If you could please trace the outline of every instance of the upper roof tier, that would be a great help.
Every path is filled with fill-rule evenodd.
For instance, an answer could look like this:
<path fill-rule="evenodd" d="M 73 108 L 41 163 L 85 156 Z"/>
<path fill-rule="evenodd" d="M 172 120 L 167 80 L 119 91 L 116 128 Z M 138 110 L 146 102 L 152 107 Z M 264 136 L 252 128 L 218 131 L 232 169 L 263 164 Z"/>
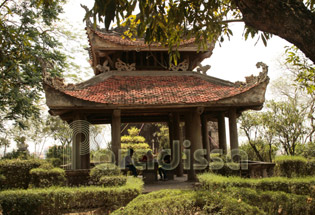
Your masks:
<path fill-rule="evenodd" d="M 148 44 L 141 38 L 130 39 L 124 36 L 121 29 L 117 28 L 113 30 L 109 31 L 102 30 L 97 28 L 95 29 L 89 25 L 86 28 L 90 46 L 89 51 L 91 64 L 94 70 L 95 76 L 103 72 L 98 67 L 104 66 L 108 66 L 110 70 L 117 70 L 115 65 L 118 59 L 128 64 L 135 63 L 136 70 L 170 70 L 169 58 L 168 47 L 164 46 L 159 43 Z M 192 71 L 201 62 L 206 58 L 211 57 L 215 44 L 214 42 L 208 45 L 208 49 L 200 51 L 199 50 L 194 38 L 182 41 L 177 49 L 180 54 L 180 58 L 177 62 L 181 62 L 187 60 L 189 66 L 188 70 Z"/>

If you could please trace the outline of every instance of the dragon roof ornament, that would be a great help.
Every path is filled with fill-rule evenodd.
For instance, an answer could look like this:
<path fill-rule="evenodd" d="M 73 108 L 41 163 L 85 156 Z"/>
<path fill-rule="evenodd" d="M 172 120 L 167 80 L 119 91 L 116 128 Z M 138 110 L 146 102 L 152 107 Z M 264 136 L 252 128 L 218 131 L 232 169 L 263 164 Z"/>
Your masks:
<path fill-rule="evenodd" d="M 248 86 L 263 82 L 264 81 L 267 79 L 268 79 L 268 67 L 265 63 L 261 62 L 258 62 L 256 65 L 257 68 L 262 68 L 262 70 L 257 77 L 253 75 L 245 77 L 246 81 L 247 82 L 241 82 L 239 81 L 235 82 L 235 85 L 241 87 Z"/>

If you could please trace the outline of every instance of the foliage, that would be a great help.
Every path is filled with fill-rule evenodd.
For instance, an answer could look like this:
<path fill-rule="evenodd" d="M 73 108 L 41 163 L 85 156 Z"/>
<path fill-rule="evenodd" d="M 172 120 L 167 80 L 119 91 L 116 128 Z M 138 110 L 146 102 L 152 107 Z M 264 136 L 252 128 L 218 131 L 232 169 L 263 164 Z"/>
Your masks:
<path fill-rule="evenodd" d="M 239 148 L 243 150 L 248 153 L 248 158 L 251 160 L 272 161 L 275 153 L 278 149 L 277 144 L 274 137 L 275 135 L 274 130 L 270 129 L 265 122 L 269 118 L 266 118 L 267 113 L 259 112 L 248 111 L 243 113 L 239 119 L 240 125 L 240 129 L 244 132 L 247 139 L 247 143 Z"/>
<path fill-rule="evenodd" d="M 217 162 L 211 162 L 209 166 L 210 170 L 210 172 L 217 174 L 223 175 L 226 176 L 236 176 L 240 175 L 240 165 L 239 163 L 223 162 L 225 163 Z"/>
<path fill-rule="evenodd" d="M 33 159 L 31 160 L 1 160 L 0 163 L 1 174 L 5 176 L 6 180 L 5 180 L 3 185 L 5 189 L 20 188 L 24 188 L 24 189 L 28 188 L 31 178 L 30 174 L 30 170 L 34 168 L 37 168 L 45 162 L 46 161 Z"/>
<path fill-rule="evenodd" d="M 122 143 L 121 145 L 121 149 L 126 149 L 133 148 L 134 150 L 139 149 L 149 149 L 149 145 L 146 143 L 132 144 L 134 143 Z"/>
<path fill-rule="evenodd" d="M 170 143 L 169 134 L 169 130 L 168 126 L 167 126 L 163 124 L 157 124 L 158 128 L 159 126 L 159 131 L 155 132 L 154 135 L 155 136 L 157 137 L 157 141 L 159 144 L 159 148 L 162 149 L 170 148 L 170 144 L 169 141 Z"/>
<path fill-rule="evenodd" d="M 296 178 L 276 177 L 257 179 L 249 179 L 238 177 L 226 177 L 209 173 L 205 173 L 197 176 L 201 184 L 202 189 L 208 190 L 212 192 L 219 190 L 223 190 L 227 189 L 231 187 L 245 188 L 249 188 L 254 189 L 258 191 L 280 191 L 300 195 L 310 195 L 313 199 L 315 196 L 315 191 L 314 187 L 315 183 L 315 178 L 313 177 Z"/>
<path fill-rule="evenodd" d="M 315 142 L 309 142 L 307 143 L 302 145 L 302 144 L 297 146 L 296 150 L 296 154 L 300 155 L 306 158 L 315 158 Z"/>
<path fill-rule="evenodd" d="M 144 137 L 140 136 L 139 135 L 140 131 L 141 130 L 135 127 L 130 127 L 132 128 L 128 129 L 128 134 L 130 135 L 125 135 L 121 137 L 121 148 L 124 149 L 130 148 L 137 149 L 148 149 L 149 147 L 149 145 L 144 141 L 146 141 Z"/>
<path fill-rule="evenodd" d="M 296 80 L 296 81 L 301 87 L 306 88 L 307 92 L 311 94 L 315 91 L 315 66 L 297 47 L 293 46 L 290 47 L 286 47 L 285 54 L 285 58 L 286 56 L 285 63 L 290 66 L 288 66 L 288 69 L 295 74 Z"/>
<path fill-rule="evenodd" d="M 117 215 L 122 215 L 127 214 L 131 215 L 136 214 L 142 215 L 147 214 L 155 214 L 159 215 L 166 214 L 225 214 L 223 215 L 231 214 L 235 215 L 248 214 L 264 214 L 256 208 L 246 204 L 242 202 L 238 202 L 237 199 L 230 198 L 227 194 L 220 194 L 201 191 L 173 190 L 166 190 L 168 189 L 155 192 L 138 196 L 125 207 L 117 210 L 112 214 Z"/>
<path fill-rule="evenodd" d="M 276 165 L 275 170 L 275 174 L 279 176 L 290 177 L 299 177 L 303 176 L 308 175 L 307 168 L 307 159 L 301 156 L 278 156 L 280 157 L 276 157 L 275 161 Z"/>
<path fill-rule="evenodd" d="M 65 172 L 63 169 L 57 168 L 49 169 L 39 168 L 35 168 L 30 171 L 31 178 L 30 185 L 31 188 L 41 188 L 55 186 L 60 186 L 64 185 L 66 180 L 65 176 Z"/>
<path fill-rule="evenodd" d="M 276 153 L 278 149 L 276 145 L 271 144 L 271 151 L 270 149 L 270 145 L 265 142 L 261 139 L 260 139 L 256 141 L 252 141 L 252 144 L 255 145 L 255 146 L 259 153 L 262 159 L 262 161 L 268 161 L 272 162 L 274 160 Z M 257 154 L 253 149 L 252 145 L 248 144 L 250 143 L 245 143 L 240 146 L 239 149 L 245 151 L 248 156 L 248 160 L 250 160 L 255 161 L 260 160 L 257 156 Z"/>
<path fill-rule="evenodd" d="M 122 176 L 121 175 L 117 176 L 102 176 L 100 179 L 98 184 L 106 187 L 113 186 L 121 186 L 125 185 L 127 181 L 127 177 L 126 176 Z"/>
<path fill-rule="evenodd" d="M 230 188 L 225 191 L 233 197 L 240 200 L 245 202 L 250 205 L 257 207 L 268 214 L 284 214 L 299 215 L 312 214 L 315 209 L 315 205 L 313 199 L 305 195 L 301 195 L 289 194 L 284 192 L 264 191 L 257 191 L 253 189 L 245 188 L 239 188 L 233 187 L 235 188 Z"/>
<path fill-rule="evenodd" d="M 0 193 L 0 204 L 4 215 L 18 215 L 22 214 L 29 215 L 45 214 L 49 215 L 62 214 L 66 212 L 70 212 L 72 210 L 80 210 L 97 208 L 101 207 L 108 208 L 110 211 L 126 205 L 130 201 L 141 193 L 143 183 L 140 179 L 132 178 L 128 178 L 126 185 L 119 187 L 112 187 L 108 188 L 104 187 L 93 187 L 95 186 L 71 188 L 61 187 L 54 187 L 42 189 L 12 190 L 4 191 Z"/>
<path fill-rule="evenodd" d="M 105 164 L 100 164 L 95 166 L 95 167 L 91 169 L 90 176 L 93 181 L 98 182 L 102 176 L 111 176 L 120 175 L 120 171 L 119 166 L 118 168 L 115 164 L 109 163 L 103 163 Z"/>
<path fill-rule="evenodd" d="M 61 6 L 64 0 L 52 1 L 45 0 L 45 1 L 36 0 L 26 1 L 10 1 L 4 0 L 0 6 L 0 26 L 1 30 L 0 39 L 0 50 L 1 54 L 0 63 L 1 72 L 0 83 L 0 92 L 1 96 L 0 103 L 0 108 L 4 113 L 4 117 L 0 120 L 8 119 L 15 120 L 19 125 L 23 126 L 20 119 L 27 118 L 34 114 L 38 116 L 38 108 L 34 105 L 39 99 L 42 92 L 42 86 L 43 72 L 49 73 L 55 76 L 60 76 L 65 66 L 65 57 L 58 49 L 61 45 L 55 40 L 53 26 L 62 10 Z"/>

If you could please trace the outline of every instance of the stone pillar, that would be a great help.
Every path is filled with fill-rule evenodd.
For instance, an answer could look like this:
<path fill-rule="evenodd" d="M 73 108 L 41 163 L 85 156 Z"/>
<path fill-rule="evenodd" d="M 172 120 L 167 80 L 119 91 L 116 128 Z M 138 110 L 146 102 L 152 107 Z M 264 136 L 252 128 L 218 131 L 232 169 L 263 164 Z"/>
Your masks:
<path fill-rule="evenodd" d="M 114 110 L 112 116 L 111 130 L 112 142 L 112 151 L 115 156 L 115 164 L 119 166 L 119 151 L 121 148 L 121 111 L 119 110 Z"/>
<path fill-rule="evenodd" d="M 205 115 L 203 115 L 201 116 L 202 132 L 202 139 L 203 149 L 206 149 L 207 153 L 205 158 L 206 158 L 209 164 L 210 161 L 210 149 L 209 134 L 208 125 L 208 121 Z"/>
<path fill-rule="evenodd" d="M 238 149 L 239 145 L 238 140 L 237 123 L 236 119 L 237 119 L 236 113 L 236 109 L 234 108 L 233 108 L 229 110 L 229 121 L 230 139 L 230 147 L 231 151 L 234 150 Z M 232 152 L 231 156 L 234 157 Z M 235 160 L 237 160 L 237 158 L 232 159 Z"/>
<path fill-rule="evenodd" d="M 72 169 L 76 170 L 77 169 L 89 169 L 90 167 L 90 155 L 89 134 L 89 124 L 81 114 L 77 113 L 76 113 L 74 117 L 74 121 L 70 124 L 70 128 L 71 126 L 73 134 L 72 155 Z"/>
<path fill-rule="evenodd" d="M 168 129 L 169 127 L 169 137 L 170 149 L 174 148 L 173 147 L 174 133 L 174 128 L 173 119 L 174 115 L 173 114 L 169 114 Z M 172 151 L 171 153 L 173 153 Z"/>
<path fill-rule="evenodd" d="M 218 116 L 218 123 L 219 139 L 219 149 L 222 149 L 224 154 L 228 153 L 227 152 L 226 134 L 225 123 L 225 116 L 223 112 L 220 112 Z"/>
<path fill-rule="evenodd" d="M 187 139 L 191 141 L 190 154 L 191 163 L 190 169 L 188 173 L 188 180 L 190 181 L 194 181 L 197 179 L 196 176 L 194 165 L 196 163 L 194 158 L 194 154 L 198 149 L 202 149 L 201 127 L 201 123 L 200 114 L 202 113 L 202 109 L 198 108 L 196 108 L 196 109 L 189 113 L 188 114 L 187 119 L 185 122 L 187 126 L 186 131 L 188 135 L 189 139 Z"/>
<path fill-rule="evenodd" d="M 180 144 L 180 160 L 179 164 L 177 168 L 177 176 L 179 177 L 183 176 L 183 171 L 182 154 L 182 144 L 183 140 L 181 131 L 180 126 L 180 117 L 179 113 L 174 113 L 173 116 L 173 124 L 174 140 L 178 140 Z"/>

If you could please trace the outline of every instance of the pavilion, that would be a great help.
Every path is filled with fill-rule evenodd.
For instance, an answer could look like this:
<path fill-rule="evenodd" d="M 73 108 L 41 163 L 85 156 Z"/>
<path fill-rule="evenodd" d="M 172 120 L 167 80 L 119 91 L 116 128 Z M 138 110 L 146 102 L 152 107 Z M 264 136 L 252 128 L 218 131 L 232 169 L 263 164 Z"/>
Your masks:
<path fill-rule="evenodd" d="M 191 140 L 190 150 L 192 154 L 199 149 L 206 149 L 208 161 L 210 149 L 207 122 L 214 121 L 218 123 L 219 133 L 219 148 L 226 153 L 227 149 L 225 122 L 225 117 L 229 118 L 230 149 L 238 149 L 237 117 L 244 111 L 249 109 L 260 110 L 264 104 L 266 88 L 269 81 L 267 74 L 267 65 L 258 62 L 257 66 L 262 66 L 263 70 L 257 77 L 246 77 L 246 82 L 238 82 L 234 83 L 209 76 L 205 73 L 209 66 L 201 66 L 201 62 L 206 58 L 210 57 L 215 43 L 210 44 L 207 50 L 199 51 L 194 39 L 184 40 L 178 48 L 180 58 L 177 66 L 169 64 L 168 48 L 156 43 L 147 45 L 142 38 L 134 40 L 122 37 L 124 29 L 119 28 L 109 31 L 94 28 L 89 24 L 86 29 L 90 45 L 89 51 L 91 65 L 96 75 L 91 79 L 75 85 L 71 84 L 66 85 L 60 78 L 44 77 L 44 87 L 46 95 L 46 101 L 51 115 L 58 115 L 64 120 L 70 123 L 77 120 L 84 120 L 92 124 L 100 124 L 111 123 L 112 135 L 112 149 L 117 159 L 120 147 L 121 123 L 134 122 L 167 122 L 170 126 L 171 140 Z M 82 154 L 82 148 L 89 149 L 88 136 L 80 134 L 73 137 L 72 162 L 72 169 L 90 169 L 89 150 Z M 180 122 L 185 122 L 185 137 L 182 137 L 180 130 Z M 188 174 L 190 180 L 195 178 L 195 171 L 192 167 Z M 178 175 L 182 174 L 182 165 L 178 165 Z M 196 162 L 192 157 L 192 165 Z"/>

